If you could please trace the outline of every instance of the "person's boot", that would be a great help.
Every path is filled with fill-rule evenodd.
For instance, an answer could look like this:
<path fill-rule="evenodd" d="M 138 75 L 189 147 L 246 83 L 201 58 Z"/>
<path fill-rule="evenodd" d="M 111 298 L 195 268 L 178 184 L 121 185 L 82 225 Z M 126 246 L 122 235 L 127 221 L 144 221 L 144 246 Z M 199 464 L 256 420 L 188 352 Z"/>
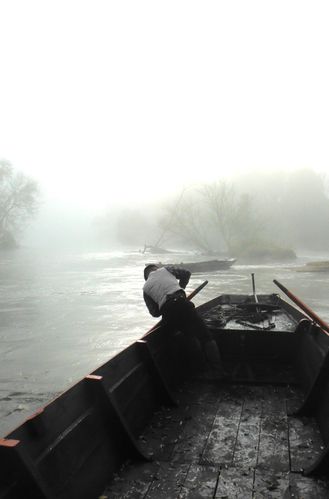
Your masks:
<path fill-rule="evenodd" d="M 199 339 L 195 337 L 191 337 L 188 346 L 188 350 L 187 363 L 189 367 L 191 372 L 196 373 L 203 372 L 206 368 L 206 363 L 205 354 Z"/>
<path fill-rule="evenodd" d="M 225 373 L 223 367 L 222 361 L 218 347 L 217 342 L 213 339 L 206 342 L 203 347 L 204 349 L 207 364 L 209 375 L 209 377 L 217 380 L 221 380 L 225 378 Z"/>

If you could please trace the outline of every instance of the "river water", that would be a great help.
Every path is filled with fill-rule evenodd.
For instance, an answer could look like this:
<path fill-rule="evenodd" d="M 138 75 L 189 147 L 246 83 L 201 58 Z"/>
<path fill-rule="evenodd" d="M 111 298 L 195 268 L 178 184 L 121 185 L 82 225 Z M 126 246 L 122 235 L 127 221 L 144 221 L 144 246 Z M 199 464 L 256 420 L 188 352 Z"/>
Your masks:
<path fill-rule="evenodd" d="M 157 320 L 149 315 L 142 298 L 143 270 L 145 263 L 153 261 L 169 262 L 169 255 L 153 256 L 131 251 L 95 252 L 40 252 L 30 249 L 23 248 L 14 252 L 0 253 L 0 438 L 60 392 L 66 389 L 145 333 Z M 207 279 L 210 283 L 192 300 L 198 305 L 222 293 L 252 293 L 251 273 L 255 274 L 257 293 L 281 293 L 272 280 L 277 279 L 313 309 L 323 319 L 329 322 L 329 273 L 298 272 L 297 268 L 312 259 L 329 259 L 329 255 L 304 255 L 292 264 L 242 265 L 238 262 L 228 270 L 215 272 L 207 275 L 195 274 L 191 278 L 186 292 L 190 292 Z M 170 255 L 170 262 L 195 261 L 202 257 L 179 253 Z"/>

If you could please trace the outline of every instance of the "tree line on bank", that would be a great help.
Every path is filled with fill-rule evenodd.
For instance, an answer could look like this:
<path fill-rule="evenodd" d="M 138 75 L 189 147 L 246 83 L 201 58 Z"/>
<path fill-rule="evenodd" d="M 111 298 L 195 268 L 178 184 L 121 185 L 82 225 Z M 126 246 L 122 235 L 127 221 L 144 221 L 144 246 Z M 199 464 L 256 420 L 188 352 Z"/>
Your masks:
<path fill-rule="evenodd" d="M 251 173 L 240 176 L 231 181 L 225 180 L 219 175 L 218 180 L 205 184 L 191 185 L 159 204 L 147 205 L 140 209 L 136 206 L 131 209 L 126 208 L 116 213 L 112 211 L 98 220 L 97 229 L 110 244 L 115 238 L 120 244 L 141 249 L 146 245 L 191 250 L 206 254 L 222 254 L 228 256 L 258 260 L 266 255 L 282 259 L 293 258 L 299 249 L 329 251 L 329 191 L 328 178 L 309 169 L 304 169 L 291 173 L 284 172 L 266 173 Z M 38 209 L 40 193 L 37 183 L 31 178 L 15 170 L 9 162 L 1 160 L 0 165 L 0 248 L 12 248 L 16 246 L 19 236 Z"/>
<path fill-rule="evenodd" d="M 17 247 L 17 239 L 21 231 L 25 229 L 28 222 L 36 213 L 38 206 L 39 189 L 36 182 L 31 178 L 15 170 L 11 164 L 7 161 L 1 159 L 0 164 L 0 248 L 11 249 Z"/>
<path fill-rule="evenodd" d="M 294 258 L 297 250 L 329 250 L 329 195 L 326 177 L 308 168 L 291 173 L 249 173 L 230 181 L 221 179 L 207 184 L 187 187 L 175 197 L 165 203 L 160 207 L 150 206 L 145 211 L 123 210 L 117 217 L 117 235 L 120 241 L 125 244 L 142 246 L 146 244 L 161 247 L 177 247 L 198 251 L 205 254 L 220 253 L 239 258 L 258 259 L 264 257 L 284 259 Z"/>

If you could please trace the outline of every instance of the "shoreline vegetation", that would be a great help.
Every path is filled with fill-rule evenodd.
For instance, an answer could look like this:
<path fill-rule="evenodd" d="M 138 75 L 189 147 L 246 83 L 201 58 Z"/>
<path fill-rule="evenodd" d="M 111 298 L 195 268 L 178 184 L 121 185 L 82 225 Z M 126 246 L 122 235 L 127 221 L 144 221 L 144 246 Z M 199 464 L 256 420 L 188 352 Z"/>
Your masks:
<path fill-rule="evenodd" d="M 291 174 L 282 172 L 271 175 L 260 172 L 239 177 L 231 182 L 219 179 L 208 184 L 187 187 L 160 206 L 147 206 L 143 211 L 123 210 L 118 217 L 117 232 L 121 243 L 135 244 L 154 254 L 166 254 L 169 248 L 184 248 L 202 255 L 237 259 L 240 263 L 289 262 L 296 260 L 299 250 L 326 252 L 329 248 L 329 234 L 327 230 L 327 224 L 329 217 L 329 199 L 328 180 L 308 168 Z"/>
<path fill-rule="evenodd" d="M 168 248 L 180 248 L 184 251 L 219 258 L 235 259 L 240 263 L 258 264 L 276 262 L 294 262 L 300 249 L 326 252 L 329 248 L 329 234 L 326 227 L 329 217 L 329 183 L 327 178 L 309 169 L 304 169 L 290 174 L 280 172 L 271 175 L 259 172 L 243 175 L 230 181 L 219 178 L 213 182 L 187 186 L 182 190 L 153 203 L 112 209 L 96 218 L 90 226 L 90 220 L 81 225 L 87 243 L 105 245 L 110 248 L 112 244 L 141 248 L 140 252 L 157 255 L 171 253 Z M 27 229 L 27 224 L 40 207 L 38 186 L 34 180 L 19 173 L 7 161 L 0 161 L 0 249 L 11 250 L 19 247 L 20 235 Z M 54 224 L 54 235 L 61 234 L 66 229 Z M 58 240 L 66 240 L 59 235 Z"/>
<path fill-rule="evenodd" d="M 304 266 L 296 268 L 297 273 L 298 272 L 329 272 L 329 261 L 327 260 L 318 260 L 320 261 L 315 261 L 307 262 Z"/>

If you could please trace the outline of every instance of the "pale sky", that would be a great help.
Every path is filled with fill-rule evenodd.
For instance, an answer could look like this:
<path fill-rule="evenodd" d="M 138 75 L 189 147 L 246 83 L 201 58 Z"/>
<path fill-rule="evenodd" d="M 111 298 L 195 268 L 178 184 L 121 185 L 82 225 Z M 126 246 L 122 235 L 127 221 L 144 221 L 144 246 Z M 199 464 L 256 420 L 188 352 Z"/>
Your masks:
<path fill-rule="evenodd" d="M 329 172 L 329 63 L 329 1 L 218 0 L 214 1 L 36 0 L 0 0 L 0 157 L 8 160 L 18 169 L 37 179 L 46 199 L 52 202 L 98 210 L 116 202 L 160 196 L 177 185 L 253 169 L 296 169 L 306 167 Z"/>

